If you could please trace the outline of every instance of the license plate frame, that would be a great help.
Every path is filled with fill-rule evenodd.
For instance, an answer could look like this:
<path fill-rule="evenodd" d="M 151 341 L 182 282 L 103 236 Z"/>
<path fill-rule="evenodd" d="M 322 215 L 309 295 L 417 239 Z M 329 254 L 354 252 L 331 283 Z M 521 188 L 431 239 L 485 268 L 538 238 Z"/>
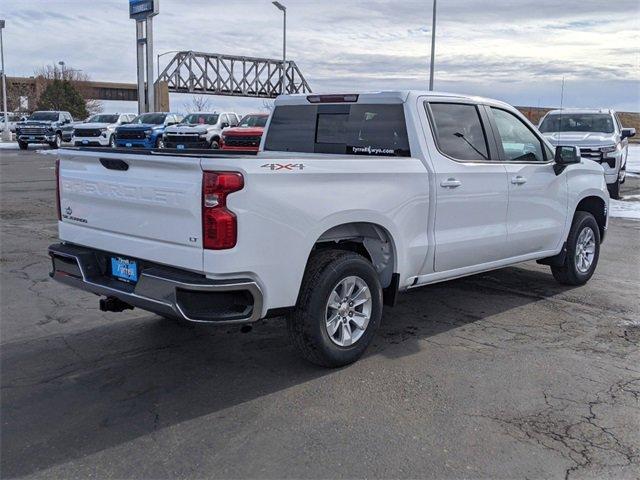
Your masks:
<path fill-rule="evenodd" d="M 110 259 L 112 277 L 120 281 L 133 284 L 137 283 L 139 278 L 138 269 L 138 263 L 134 260 L 118 256 L 112 256 Z"/>
<path fill-rule="evenodd" d="M 185 145 L 183 144 L 179 144 L 176 146 L 178 150 L 182 150 L 185 149 Z"/>

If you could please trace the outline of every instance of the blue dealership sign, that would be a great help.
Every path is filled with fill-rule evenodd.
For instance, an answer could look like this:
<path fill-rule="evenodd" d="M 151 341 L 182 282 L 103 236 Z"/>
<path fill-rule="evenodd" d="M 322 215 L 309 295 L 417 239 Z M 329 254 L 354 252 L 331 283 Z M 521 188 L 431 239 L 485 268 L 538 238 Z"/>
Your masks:
<path fill-rule="evenodd" d="M 158 14 L 159 8 L 159 0 L 129 0 L 129 8 L 130 18 L 138 20 L 141 20 Z"/>

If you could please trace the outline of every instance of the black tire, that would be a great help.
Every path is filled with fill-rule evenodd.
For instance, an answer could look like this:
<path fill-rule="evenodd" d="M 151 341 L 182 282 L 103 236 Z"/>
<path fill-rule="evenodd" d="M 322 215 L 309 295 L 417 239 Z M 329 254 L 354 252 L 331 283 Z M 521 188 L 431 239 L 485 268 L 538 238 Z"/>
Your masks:
<path fill-rule="evenodd" d="M 291 341 L 303 358 L 314 364 L 325 367 L 340 367 L 354 362 L 360 358 L 371 341 L 380 323 L 383 308 L 382 289 L 376 272 L 371 263 L 362 256 L 352 252 L 337 250 L 322 250 L 311 255 L 307 265 L 296 307 L 287 317 L 287 327 Z M 331 293 L 342 280 L 351 276 L 357 276 L 366 284 L 371 295 L 371 311 L 369 321 L 359 339 L 349 346 L 340 346 L 331 339 L 326 325 L 327 305 Z"/>
<path fill-rule="evenodd" d="M 218 138 L 213 138 L 210 143 L 210 148 L 215 150 L 220 149 L 220 143 Z"/>
<path fill-rule="evenodd" d="M 619 190 L 620 192 L 620 182 L 619 178 L 612 184 L 607 184 L 607 190 L 608 188 L 610 198 L 618 200 L 620 197 Z"/>
<path fill-rule="evenodd" d="M 20 150 L 27 150 L 28 148 L 28 143 L 24 142 L 18 141 L 18 145 Z"/>
<path fill-rule="evenodd" d="M 62 143 L 62 136 L 60 132 L 56 133 L 55 140 L 49 144 L 52 149 L 59 149 Z"/>
<path fill-rule="evenodd" d="M 626 165 L 622 167 L 621 170 L 623 173 L 623 175 L 622 180 L 619 181 L 619 184 L 622 185 L 625 183 L 626 179 Z"/>
<path fill-rule="evenodd" d="M 116 148 L 116 139 L 115 134 L 112 134 L 109 139 L 109 147 L 112 148 Z"/>
<path fill-rule="evenodd" d="M 552 273 L 555 279 L 561 284 L 577 286 L 585 284 L 592 276 L 596 268 L 599 259 L 600 239 L 600 233 L 598 225 L 593 215 L 590 213 L 582 211 L 577 211 L 574 216 L 567 241 L 567 250 L 565 259 L 563 265 L 559 267 L 551 266 Z M 595 243 L 593 256 L 589 268 L 585 271 L 579 270 L 576 254 L 578 247 L 577 243 L 582 231 L 587 228 L 591 229 Z"/>
<path fill-rule="evenodd" d="M 162 137 L 158 137 L 158 138 L 156 141 L 156 148 L 159 149 L 163 149 L 165 148 L 165 144 L 163 139 Z"/>

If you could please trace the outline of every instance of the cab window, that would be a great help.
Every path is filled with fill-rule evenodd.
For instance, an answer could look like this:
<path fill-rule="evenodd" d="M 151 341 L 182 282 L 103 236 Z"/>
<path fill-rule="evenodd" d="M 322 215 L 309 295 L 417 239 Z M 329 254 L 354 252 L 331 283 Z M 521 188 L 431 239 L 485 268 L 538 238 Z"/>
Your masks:
<path fill-rule="evenodd" d="M 542 141 L 527 127 L 523 121 L 511 113 L 495 107 L 490 107 L 499 135 L 498 143 L 501 143 L 506 161 L 529 162 L 544 162 L 546 159 L 543 149 Z"/>
<path fill-rule="evenodd" d="M 477 106 L 471 104 L 430 102 L 429 106 L 431 113 L 433 130 L 437 145 L 440 152 L 456 160 L 471 161 L 484 161 L 489 160 L 489 156 L 486 135 Z"/>

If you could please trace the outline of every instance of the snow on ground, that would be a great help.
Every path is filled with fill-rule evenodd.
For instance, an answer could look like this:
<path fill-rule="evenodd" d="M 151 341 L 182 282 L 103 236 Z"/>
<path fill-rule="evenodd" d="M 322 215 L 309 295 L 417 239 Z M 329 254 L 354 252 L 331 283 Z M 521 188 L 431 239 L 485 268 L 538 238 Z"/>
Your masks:
<path fill-rule="evenodd" d="M 616 200 L 612 199 L 610 200 L 609 213 L 610 217 L 614 217 L 634 219 L 640 220 L 640 195 L 628 195 L 623 197 L 623 200 Z"/>
<path fill-rule="evenodd" d="M 0 149 L 18 149 L 18 145 L 17 142 L 0 142 Z"/>
<path fill-rule="evenodd" d="M 640 176 L 640 144 L 629 144 L 629 150 L 627 160 L 627 174 L 631 174 L 633 176 Z"/>

